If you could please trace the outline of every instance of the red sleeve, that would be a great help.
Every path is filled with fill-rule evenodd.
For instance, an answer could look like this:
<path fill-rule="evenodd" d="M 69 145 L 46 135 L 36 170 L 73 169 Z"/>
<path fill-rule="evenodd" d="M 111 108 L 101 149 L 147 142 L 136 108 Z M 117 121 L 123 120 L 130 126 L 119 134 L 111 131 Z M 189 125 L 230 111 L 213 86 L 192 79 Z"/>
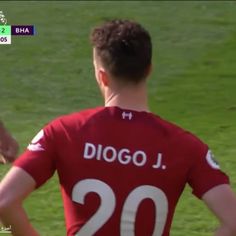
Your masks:
<path fill-rule="evenodd" d="M 55 161 L 55 150 L 53 142 L 53 133 L 50 124 L 43 129 L 36 135 L 28 146 L 27 149 L 12 165 L 22 168 L 32 176 L 36 182 L 36 188 L 40 187 L 43 184 L 54 174 L 56 168 Z"/>
<path fill-rule="evenodd" d="M 213 155 L 206 144 L 202 143 L 200 140 L 193 136 L 191 136 L 189 140 L 189 144 L 188 146 L 192 161 L 191 163 L 192 165 L 188 177 L 188 182 L 190 186 L 191 186 L 193 190 L 193 194 L 200 198 L 202 197 L 202 195 L 212 188 L 219 185 L 224 184 L 229 184 L 229 178 L 225 173 L 220 170 L 220 166 L 215 160 Z"/>

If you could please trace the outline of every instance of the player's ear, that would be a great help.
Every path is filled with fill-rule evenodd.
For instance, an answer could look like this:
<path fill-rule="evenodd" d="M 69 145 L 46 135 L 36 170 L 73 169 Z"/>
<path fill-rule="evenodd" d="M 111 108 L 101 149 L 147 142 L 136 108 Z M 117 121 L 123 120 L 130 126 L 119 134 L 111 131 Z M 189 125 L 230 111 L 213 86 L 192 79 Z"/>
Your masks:
<path fill-rule="evenodd" d="M 99 79 L 99 83 L 103 86 L 107 87 L 109 83 L 108 75 L 106 71 L 102 68 L 100 69 L 99 70 L 99 77 L 98 75 Z"/>

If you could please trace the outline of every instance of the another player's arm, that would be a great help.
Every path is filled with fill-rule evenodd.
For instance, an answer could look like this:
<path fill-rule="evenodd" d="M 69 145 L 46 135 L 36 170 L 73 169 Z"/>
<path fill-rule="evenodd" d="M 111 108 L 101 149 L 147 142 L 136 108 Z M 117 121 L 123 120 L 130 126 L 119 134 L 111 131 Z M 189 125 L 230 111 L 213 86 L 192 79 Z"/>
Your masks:
<path fill-rule="evenodd" d="M 205 193 L 202 197 L 203 200 L 209 208 L 219 220 L 221 224 L 221 225 L 217 231 L 215 232 L 214 236 L 236 236 L 236 197 L 229 185 L 225 184 L 224 184 L 213 188 Z"/>
<path fill-rule="evenodd" d="M 34 236 L 39 236 L 39 235 L 29 222 L 27 215 L 23 208 L 22 203 L 25 198 L 35 189 L 36 184 L 34 179 L 26 172 L 22 169 L 18 167 L 12 167 L 10 171 L 7 174 L 2 181 L 0 185 L 0 219 L 3 224 L 7 227 L 11 226 L 12 234 L 14 236 L 23 236 L 27 235 Z"/>
<path fill-rule="evenodd" d="M 6 160 L 6 161 L 11 162 L 15 160 L 18 152 L 19 146 L 17 142 L 7 130 L 1 120 L 0 121 L 0 154 L 2 154 Z"/>

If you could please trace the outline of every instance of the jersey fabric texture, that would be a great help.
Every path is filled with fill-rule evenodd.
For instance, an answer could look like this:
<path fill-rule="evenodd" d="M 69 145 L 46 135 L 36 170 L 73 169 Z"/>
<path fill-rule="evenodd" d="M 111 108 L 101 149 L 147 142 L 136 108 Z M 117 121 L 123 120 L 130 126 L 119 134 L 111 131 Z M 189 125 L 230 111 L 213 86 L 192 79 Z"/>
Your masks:
<path fill-rule="evenodd" d="M 168 236 L 176 204 L 186 184 L 190 185 L 194 194 L 199 198 L 210 189 L 218 185 L 229 183 L 228 177 L 222 172 L 214 161 L 207 145 L 193 135 L 149 112 L 141 112 L 113 107 L 99 107 L 64 116 L 58 118 L 47 125 L 35 136 L 28 148 L 13 164 L 23 169 L 33 177 L 36 182 L 36 189 L 43 184 L 56 172 L 58 173 L 64 205 L 67 235 L 92 236 L 141 236 L 145 235 Z"/>

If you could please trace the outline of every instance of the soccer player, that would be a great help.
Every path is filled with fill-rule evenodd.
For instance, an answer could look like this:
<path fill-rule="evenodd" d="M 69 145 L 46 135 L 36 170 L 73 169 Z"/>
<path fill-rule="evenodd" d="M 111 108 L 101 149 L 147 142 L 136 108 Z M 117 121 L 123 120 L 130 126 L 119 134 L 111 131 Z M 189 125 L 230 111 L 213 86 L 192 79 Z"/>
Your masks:
<path fill-rule="evenodd" d="M 18 143 L 17 142 L 7 130 L 4 125 L 2 121 L 0 119 L 0 152 L 1 156 L 0 163 L 3 164 L 7 162 L 11 162 L 15 160 L 19 147 Z"/>
<path fill-rule="evenodd" d="M 202 199 L 220 221 L 220 225 L 214 236 L 236 236 L 236 198 L 229 184 L 228 178 L 220 169 L 207 145 L 192 134 L 150 112 L 148 107 L 146 82 L 151 70 L 152 47 L 150 35 L 140 24 L 125 20 L 114 20 L 94 29 L 91 36 L 93 47 L 93 59 L 96 79 L 105 101 L 105 106 L 86 110 L 57 118 L 44 127 L 33 139 L 24 154 L 19 157 L 0 185 L 0 217 L 5 225 L 11 225 L 13 235 L 28 236 L 39 235 L 30 223 L 22 206 L 24 200 L 31 192 L 44 184 L 56 171 L 59 177 L 65 212 L 67 235 L 88 236 L 169 236 L 171 224 L 177 202 L 186 184 L 191 186 L 196 197 Z"/>

